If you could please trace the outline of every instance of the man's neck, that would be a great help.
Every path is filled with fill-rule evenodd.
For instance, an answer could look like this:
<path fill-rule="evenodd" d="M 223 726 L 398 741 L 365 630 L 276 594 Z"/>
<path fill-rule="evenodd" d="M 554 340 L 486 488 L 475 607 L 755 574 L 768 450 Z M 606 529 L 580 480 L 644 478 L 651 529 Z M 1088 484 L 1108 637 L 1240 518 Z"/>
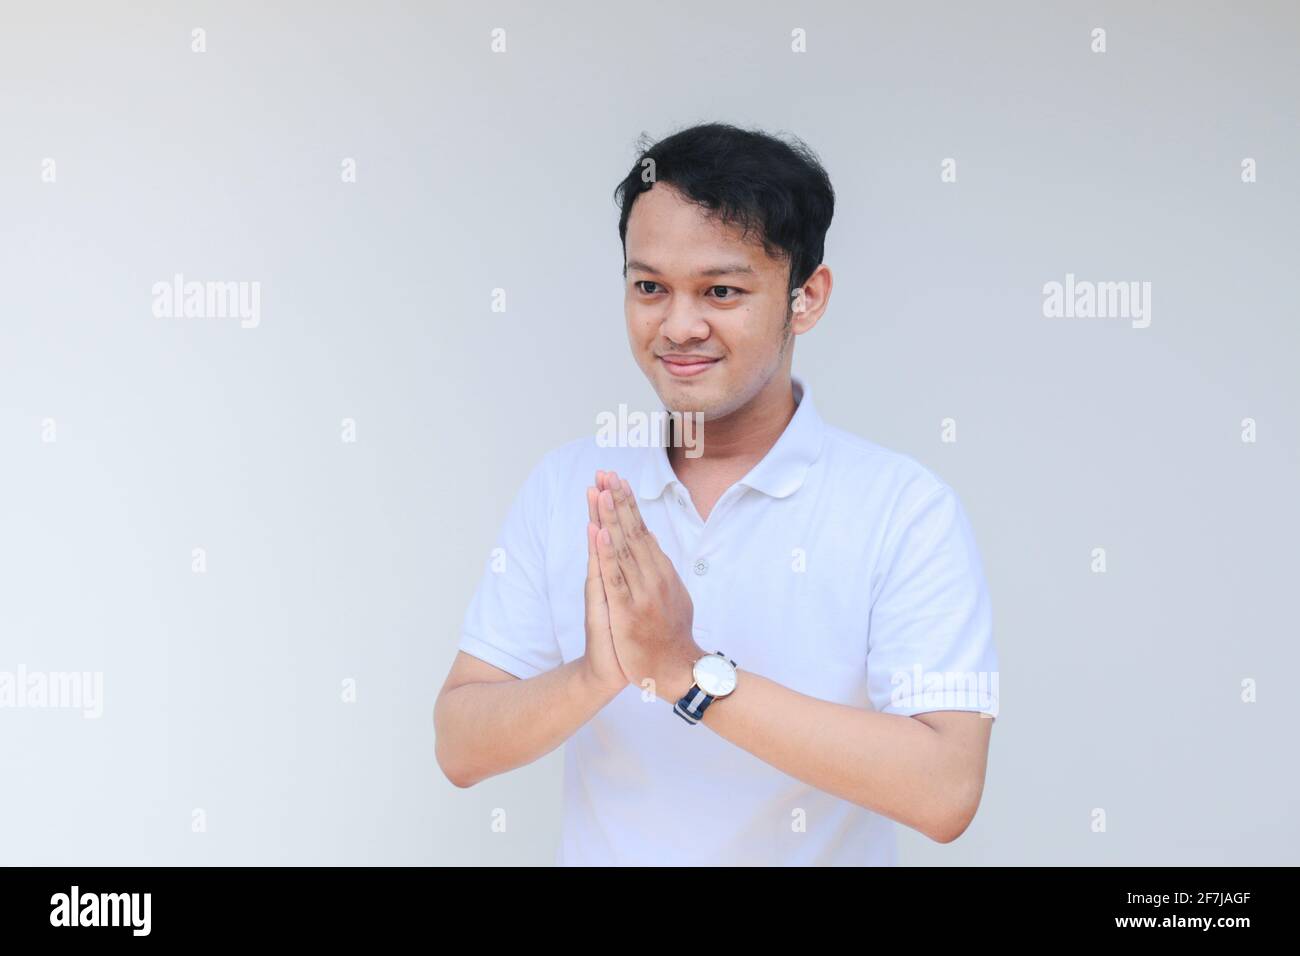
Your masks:
<path fill-rule="evenodd" d="M 667 449 L 670 464 L 679 478 L 689 486 L 688 475 L 713 476 L 734 474 L 733 480 L 738 480 L 763 458 L 776 443 L 788 425 L 797 407 L 790 378 L 786 376 L 782 380 L 770 383 L 749 404 L 722 418 L 706 420 L 695 440 L 703 442 L 703 454 L 693 458 L 685 456 L 686 449 L 672 442 Z"/>

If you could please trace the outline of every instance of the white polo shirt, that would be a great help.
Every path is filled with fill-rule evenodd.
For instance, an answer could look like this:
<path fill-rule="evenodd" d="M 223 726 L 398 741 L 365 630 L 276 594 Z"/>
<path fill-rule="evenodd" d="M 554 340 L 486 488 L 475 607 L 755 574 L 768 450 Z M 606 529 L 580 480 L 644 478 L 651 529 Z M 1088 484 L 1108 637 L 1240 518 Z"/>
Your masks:
<path fill-rule="evenodd" d="M 694 640 L 707 651 L 721 650 L 737 663 L 740 694 L 746 669 L 812 697 L 904 716 L 939 710 L 997 711 L 997 663 L 985 577 L 969 523 L 955 492 L 918 461 L 823 423 L 813 403 L 810 387 L 793 377 L 797 410 L 780 439 L 746 476 L 726 490 L 704 522 L 661 447 L 600 447 L 593 435 L 546 453 L 516 497 L 465 617 L 459 648 L 520 678 L 533 677 L 585 653 L 586 493 L 597 469 L 614 470 L 634 486 L 644 519 L 672 561 L 694 601 Z M 644 696 L 640 687 L 628 686 L 565 743 L 563 836 L 555 862 L 567 865 L 895 865 L 897 823 L 791 777 L 716 734 L 704 722 L 693 727 L 671 711 L 673 701 Z"/>

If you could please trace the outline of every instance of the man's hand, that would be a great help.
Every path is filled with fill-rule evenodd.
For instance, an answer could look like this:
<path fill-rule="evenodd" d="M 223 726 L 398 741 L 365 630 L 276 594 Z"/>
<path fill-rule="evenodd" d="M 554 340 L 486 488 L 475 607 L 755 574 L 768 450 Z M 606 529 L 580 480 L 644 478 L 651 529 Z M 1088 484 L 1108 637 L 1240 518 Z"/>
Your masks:
<path fill-rule="evenodd" d="M 588 563 L 585 591 L 585 621 L 586 641 L 585 660 L 588 676 L 592 684 L 603 693 L 614 694 L 628 685 L 628 679 L 621 668 L 614 646 L 607 602 L 597 555 L 596 535 L 599 531 L 597 500 L 600 486 L 603 482 L 603 472 L 596 472 L 597 487 L 586 488 L 589 516 L 589 522 L 587 527 Z"/>
<path fill-rule="evenodd" d="M 695 661 L 706 654 L 692 637 L 693 603 L 673 565 L 643 521 L 630 485 L 612 472 L 598 480 L 597 513 L 600 527 L 594 539 L 616 656 L 628 681 L 638 685 L 651 678 L 656 696 L 675 702 L 689 690 L 694 681 L 692 671 Z"/>

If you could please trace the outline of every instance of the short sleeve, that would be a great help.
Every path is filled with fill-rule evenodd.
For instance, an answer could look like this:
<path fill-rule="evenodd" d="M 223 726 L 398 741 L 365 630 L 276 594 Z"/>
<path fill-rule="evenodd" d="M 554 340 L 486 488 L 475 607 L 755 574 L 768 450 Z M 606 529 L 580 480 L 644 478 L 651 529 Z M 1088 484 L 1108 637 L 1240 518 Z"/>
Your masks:
<path fill-rule="evenodd" d="M 548 455 L 532 470 L 511 505 L 464 618 L 458 649 L 525 680 L 563 664 L 555 632 L 549 601 L 546 574 L 546 546 L 551 497 Z"/>
<path fill-rule="evenodd" d="M 997 656 L 993 638 L 990 599 L 973 531 L 955 492 L 945 484 L 927 494 L 901 521 L 883 555 L 883 571 L 870 613 L 867 668 L 869 697 L 877 711 L 908 716 L 939 710 L 981 711 L 996 717 L 998 706 Z"/>

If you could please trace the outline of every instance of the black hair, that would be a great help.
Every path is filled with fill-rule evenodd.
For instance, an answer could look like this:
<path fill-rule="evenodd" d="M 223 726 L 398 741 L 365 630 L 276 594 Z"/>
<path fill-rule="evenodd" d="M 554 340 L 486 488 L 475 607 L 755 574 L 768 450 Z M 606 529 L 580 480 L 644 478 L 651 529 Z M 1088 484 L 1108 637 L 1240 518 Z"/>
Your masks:
<path fill-rule="evenodd" d="M 655 182 L 670 184 L 688 199 L 711 211 L 723 223 L 742 227 L 744 236 L 757 232 L 768 256 L 789 261 L 788 294 L 801 287 L 823 259 L 825 236 L 833 216 L 834 194 L 830 179 L 815 153 L 795 136 L 789 142 L 763 131 L 742 129 L 729 124 L 709 123 L 686 128 L 652 144 L 644 134 L 638 142 L 640 153 L 631 170 L 615 190 L 615 200 L 621 208 L 619 231 L 626 266 L 627 223 L 636 197 L 652 188 Z"/>

